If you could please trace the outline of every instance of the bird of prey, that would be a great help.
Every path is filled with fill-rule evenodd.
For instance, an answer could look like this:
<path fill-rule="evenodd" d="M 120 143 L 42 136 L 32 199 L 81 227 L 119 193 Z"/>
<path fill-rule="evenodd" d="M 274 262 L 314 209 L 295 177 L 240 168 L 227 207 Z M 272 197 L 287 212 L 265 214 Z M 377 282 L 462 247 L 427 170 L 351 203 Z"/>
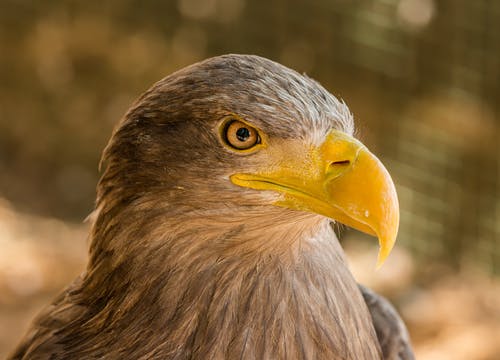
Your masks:
<path fill-rule="evenodd" d="M 135 102 L 118 125 L 102 156 L 102 169 L 90 236 L 89 260 L 85 271 L 38 317 L 10 359 L 339 359 L 348 360 L 413 358 L 406 330 L 394 309 L 381 297 L 358 285 L 351 274 L 331 223 L 338 222 L 379 237 L 379 265 L 393 248 L 399 221 L 398 202 L 393 182 L 380 161 L 353 137 L 354 123 L 348 107 L 313 80 L 272 61 L 251 55 L 227 55 L 212 58 L 183 69 L 156 83 Z"/>

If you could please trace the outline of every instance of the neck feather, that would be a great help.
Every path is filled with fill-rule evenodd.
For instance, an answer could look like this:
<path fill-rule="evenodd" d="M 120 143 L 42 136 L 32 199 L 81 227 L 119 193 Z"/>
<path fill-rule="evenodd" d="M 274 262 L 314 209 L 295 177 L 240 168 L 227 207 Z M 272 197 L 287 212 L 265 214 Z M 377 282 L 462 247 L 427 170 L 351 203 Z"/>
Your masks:
<path fill-rule="evenodd" d="M 124 333 L 141 327 L 143 336 L 151 336 L 148 344 L 153 352 L 169 357 L 219 358 L 354 359 L 376 359 L 380 357 L 378 344 L 368 311 L 356 283 L 346 265 L 343 253 L 332 229 L 326 219 L 280 209 L 274 216 L 258 217 L 247 217 L 245 223 L 233 217 L 190 216 L 190 219 L 163 220 L 160 227 L 150 219 L 139 228 L 123 228 L 119 232 L 110 224 L 93 234 L 102 238 L 94 240 L 90 263 L 81 293 L 91 298 L 97 312 L 108 311 L 108 322 Z M 190 223 L 189 230 L 176 225 Z"/>

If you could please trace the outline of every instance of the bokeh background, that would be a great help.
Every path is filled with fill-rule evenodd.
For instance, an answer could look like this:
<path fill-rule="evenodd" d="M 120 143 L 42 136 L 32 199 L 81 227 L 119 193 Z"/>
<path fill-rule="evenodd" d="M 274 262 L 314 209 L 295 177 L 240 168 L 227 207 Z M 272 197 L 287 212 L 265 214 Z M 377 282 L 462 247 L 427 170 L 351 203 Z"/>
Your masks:
<path fill-rule="evenodd" d="M 500 1 L 494 0 L 286 0 L 60 1 L 0 0 L 0 359 L 12 349 L 33 316 L 85 266 L 87 245 L 85 217 L 92 209 L 99 172 L 96 165 L 112 129 L 134 99 L 156 81 L 179 68 L 210 56 L 226 53 L 250 53 L 265 56 L 318 79 L 330 92 L 346 101 L 357 119 L 359 137 L 382 158 L 397 184 L 401 207 L 401 224 L 398 245 L 383 269 L 375 272 L 376 242 L 348 229 L 340 234 L 357 278 L 393 300 L 408 325 L 419 359 L 500 359 L 500 39 Z"/>

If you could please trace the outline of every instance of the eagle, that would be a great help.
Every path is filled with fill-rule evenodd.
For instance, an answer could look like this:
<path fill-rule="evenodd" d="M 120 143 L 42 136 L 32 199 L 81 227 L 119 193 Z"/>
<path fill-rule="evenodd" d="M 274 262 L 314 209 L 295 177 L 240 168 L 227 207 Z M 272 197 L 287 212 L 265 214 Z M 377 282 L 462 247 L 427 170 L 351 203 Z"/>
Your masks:
<path fill-rule="evenodd" d="M 98 184 L 96 204 L 91 219 L 89 257 L 86 269 L 36 319 L 9 359 L 341 359 L 345 360 L 380 359 L 413 359 L 407 330 L 393 307 L 381 296 L 356 283 L 331 224 L 340 223 L 378 237 L 380 266 L 395 243 L 399 220 L 398 200 L 392 178 L 378 159 L 354 136 L 354 122 L 349 108 L 312 79 L 268 59 L 251 55 L 222 55 L 191 65 L 160 80 L 135 101 L 116 127 L 101 159 L 102 176 Z"/>

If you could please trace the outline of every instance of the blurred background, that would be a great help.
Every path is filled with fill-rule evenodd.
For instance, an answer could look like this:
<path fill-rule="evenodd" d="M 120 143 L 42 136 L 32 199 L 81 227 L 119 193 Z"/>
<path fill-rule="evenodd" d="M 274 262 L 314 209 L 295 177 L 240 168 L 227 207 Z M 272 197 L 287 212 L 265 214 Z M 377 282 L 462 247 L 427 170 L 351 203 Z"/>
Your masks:
<path fill-rule="evenodd" d="M 315 78 L 350 106 L 358 125 L 358 135 L 383 161 L 396 182 L 401 204 L 401 224 L 398 245 L 382 270 L 375 272 L 376 242 L 356 232 L 345 230 L 340 234 L 357 278 L 392 299 L 407 323 L 419 359 L 472 359 L 491 360 L 500 358 L 500 29 L 500 2 L 495 0 L 317 0 L 183 0 L 161 1 L 117 0 L 86 2 L 58 1 L 0 0 L 0 359 L 14 347 L 33 316 L 85 267 L 87 246 L 85 218 L 93 208 L 100 155 L 116 123 L 134 99 L 156 81 L 181 67 L 211 56 L 227 53 L 251 53 L 268 57 Z"/>

